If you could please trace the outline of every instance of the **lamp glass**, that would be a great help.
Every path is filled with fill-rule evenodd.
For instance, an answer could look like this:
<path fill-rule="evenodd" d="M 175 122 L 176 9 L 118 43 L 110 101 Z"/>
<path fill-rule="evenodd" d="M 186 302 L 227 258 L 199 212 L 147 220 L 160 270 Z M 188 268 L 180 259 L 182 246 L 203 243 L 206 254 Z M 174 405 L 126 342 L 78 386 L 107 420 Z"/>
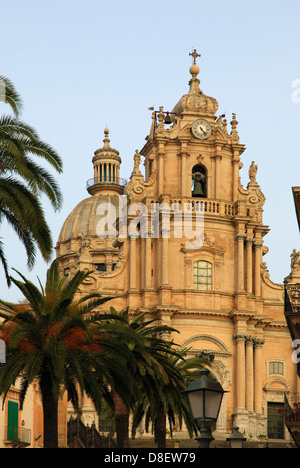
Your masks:
<path fill-rule="evenodd" d="M 204 418 L 203 409 L 203 400 L 204 402 L 203 395 L 203 391 L 196 391 L 188 394 L 189 401 L 192 414 L 194 419 Z"/>
<path fill-rule="evenodd" d="M 205 417 L 211 419 L 217 419 L 223 395 L 223 394 L 218 392 L 208 391 L 205 395 L 206 404 L 205 405 Z"/>
<path fill-rule="evenodd" d="M 242 439 L 238 440 L 231 439 L 229 443 L 230 443 L 230 448 L 242 448 L 243 446 L 243 441 Z"/>
<path fill-rule="evenodd" d="M 205 391 L 202 390 L 189 393 L 188 396 L 192 414 L 195 419 L 217 419 L 223 394 L 219 392 Z"/>

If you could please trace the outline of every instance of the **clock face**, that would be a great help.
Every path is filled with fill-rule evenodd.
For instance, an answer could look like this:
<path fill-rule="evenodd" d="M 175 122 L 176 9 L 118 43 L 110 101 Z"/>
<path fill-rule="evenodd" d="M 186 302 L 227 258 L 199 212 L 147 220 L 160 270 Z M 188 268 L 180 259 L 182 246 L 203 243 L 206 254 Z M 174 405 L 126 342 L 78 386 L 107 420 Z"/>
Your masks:
<path fill-rule="evenodd" d="M 206 139 L 211 135 L 211 131 L 212 131 L 210 123 L 204 119 L 199 119 L 195 121 L 194 121 L 191 128 L 192 130 L 193 135 L 197 138 L 202 140 Z"/>

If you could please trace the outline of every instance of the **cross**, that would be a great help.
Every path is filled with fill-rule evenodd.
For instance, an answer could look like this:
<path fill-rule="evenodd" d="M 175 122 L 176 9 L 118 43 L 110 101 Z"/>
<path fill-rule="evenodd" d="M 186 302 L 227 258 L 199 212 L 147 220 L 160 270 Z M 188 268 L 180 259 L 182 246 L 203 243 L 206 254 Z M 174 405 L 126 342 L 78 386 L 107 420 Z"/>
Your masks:
<path fill-rule="evenodd" d="M 194 61 L 194 64 L 196 64 L 196 59 L 197 57 L 201 57 L 201 54 L 198 54 L 195 48 L 193 52 L 194 53 L 189 53 L 189 55 L 193 57 Z"/>

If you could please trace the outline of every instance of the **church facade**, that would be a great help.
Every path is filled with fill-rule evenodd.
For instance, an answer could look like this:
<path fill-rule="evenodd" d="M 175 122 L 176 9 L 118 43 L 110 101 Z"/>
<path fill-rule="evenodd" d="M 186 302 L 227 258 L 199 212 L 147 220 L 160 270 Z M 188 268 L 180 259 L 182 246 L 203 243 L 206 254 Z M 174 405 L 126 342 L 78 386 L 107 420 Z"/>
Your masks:
<path fill-rule="evenodd" d="M 245 145 L 240 142 L 236 114 L 228 122 L 225 115 L 218 116 L 218 100 L 204 94 L 200 87 L 199 70 L 196 60 L 199 55 L 193 51 L 188 93 L 182 96 L 171 112 L 166 112 L 163 107 L 153 109 L 151 127 L 143 148 L 134 155 L 130 181 L 121 180 L 121 158 L 118 151 L 111 147 L 108 128 L 104 132 L 104 146 L 95 151 L 92 161 L 94 174 L 87 186 L 89 196 L 75 207 L 62 227 L 56 248 L 56 255 L 62 274 L 71 275 L 78 269 L 94 270 L 93 274 L 84 282 L 82 292 L 94 291 L 116 298 L 103 305 L 108 308 L 112 305 L 119 311 L 129 306 L 132 314 L 143 312 L 180 332 L 168 337 L 183 347 L 188 347 L 190 355 L 200 355 L 211 359 L 211 372 L 226 391 L 217 424 L 215 437 L 225 438 L 235 425 L 249 438 L 290 439 L 282 418 L 277 410 L 283 406 L 284 395 L 299 392 L 299 379 L 292 358 L 291 340 L 284 314 L 284 286 L 272 283 L 264 258 L 268 250 L 264 242 L 270 228 L 263 223 L 263 209 L 265 198 L 257 181 L 257 165 L 253 162 L 249 169 L 249 181 L 246 187 L 241 186 L 240 172 Z M 88 399 L 82 399 L 82 418 L 89 424 L 97 418 Z"/>

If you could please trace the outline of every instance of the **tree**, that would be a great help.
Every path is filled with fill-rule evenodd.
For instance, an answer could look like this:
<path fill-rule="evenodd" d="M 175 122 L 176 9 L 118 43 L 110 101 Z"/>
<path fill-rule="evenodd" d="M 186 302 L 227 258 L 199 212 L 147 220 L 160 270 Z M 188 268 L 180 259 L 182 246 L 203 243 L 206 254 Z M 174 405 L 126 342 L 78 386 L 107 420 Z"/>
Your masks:
<path fill-rule="evenodd" d="M 62 172 L 62 161 L 56 151 L 49 145 L 41 140 L 35 129 L 19 120 L 22 104 L 21 99 L 10 80 L 0 75 L 1 94 L 9 105 L 14 115 L 10 116 L 0 116 L 0 226 L 4 218 L 14 230 L 25 247 L 29 268 L 33 267 L 35 260 L 37 246 L 43 257 L 48 262 L 51 258 L 53 247 L 50 230 L 45 218 L 44 211 L 39 197 L 43 194 L 47 197 L 55 210 L 60 209 L 62 202 L 62 195 L 56 181 L 50 173 L 34 161 L 36 157 L 45 159 L 58 173 Z M 0 240 L 0 260 L 3 265 L 8 285 L 10 285 L 10 277 L 8 271 L 8 263 L 4 251 L 4 243 Z"/>
<path fill-rule="evenodd" d="M 176 355 L 168 355 L 172 372 L 166 382 L 162 380 L 157 387 L 155 392 L 150 395 L 144 395 L 135 407 L 133 419 L 132 430 L 133 436 L 135 436 L 136 429 L 144 418 L 146 431 L 148 431 L 151 422 L 154 435 L 154 439 L 157 444 L 158 448 L 166 448 L 167 419 L 168 420 L 170 433 L 172 437 L 172 429 L 177 417 L 178 424 L 181 430 L 183 420 L 190 436 L 198 432 L 191 413 L 187 398 L 184 392 L 189 384 L 191 382 L 198 379 L 200 375 L 199 371 L 205 366 L 211 365 L 207 361 L 197 357 L 188 357 L 188 349 L 182 349 L 177 351 Z"/>
<path fill-rule="evenodd" d="M 11 313 L 0 313 L 4 320 L 0 329 L 0 336 L 6 344 L 8 352 L 6 363 L 0 368 L 0 393 L 5 398 L 11 386 L 19 377 L 21 384 L 20 403 L 21 409 L 29 386 L 34 380 L 39 383 L 44 415 L 44 448 L 54 448 L 58 447 L 58 434 L 57 419 L 58 401 L 63 389 L 67 389 L 68 397 L 78 412 L 78 385 L 81 392 L 85 392 L 93 402 L 96 410 L 100 412 L 103 397 L 112 405 L 108 386 L 114 390 L 117 383 L 120 394 L 131 394 L 130 380 L 126 374 L 125 360 L 128 356 L 121 356 L 113 345 L 106 343 L 102 331 L 94 327 L 99 314 L 93 310 L 112 298 L 101 298 L 99 294 L 78 295 L 78 289 L 91 272 L 78 271 L 71 279 L 60 276 L 56 262 L 53 263 L 47 272 L 46 288 L 38 288 L 19 273 L 23 281 L 11 278 L 13 282 L 21 291 L 29 303 L 26 305 L 11 307 Z"/>
<path fill-rule="evenodd" d="M 153 395 L 160 390 L 160 384 L 167 385 L 170 378 L 179 378 L 178 370 L 174 366 L 170 356 L 175 358 L 176 354 L 176 349 L 174 344 L 161 338 L 161 333 L 170 332 L 176 332 L 176 330 L 165 325 L 158 324 L 156 319 L 146 320 L 146 314 L 140 314 L 135 317 L 130 316 L 129 309 L 118 312 L 111 306 L 109 314 L 104 314 L 100 319 L 102 323 L 99 322 L 100 330 L 105 330 L 105 334 L 110 343 L 114 343 L 118 346 L 121 353 L 128 356 L 126 363 L 126 368 L 132 380 L 132 384 L 134 391 L 129 401 L 126 394 L 120 398 L 118 387 L 114 393 L 113 391 L 115 428 L 117 436 L 117 444 L 118 448 L 126 448 L 129 444 L 129 411 L 143 398 L 153 399 Z"/>

